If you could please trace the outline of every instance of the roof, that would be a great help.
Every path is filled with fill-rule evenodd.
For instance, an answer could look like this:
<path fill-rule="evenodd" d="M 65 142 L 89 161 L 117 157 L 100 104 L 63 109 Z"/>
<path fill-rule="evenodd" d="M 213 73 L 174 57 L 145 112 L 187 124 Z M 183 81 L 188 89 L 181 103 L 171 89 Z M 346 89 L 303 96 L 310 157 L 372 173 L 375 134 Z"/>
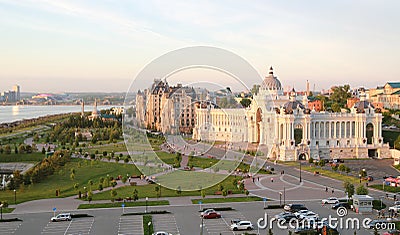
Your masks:
<path fill-rule="evenodd" d="M 388 82 L 387 84 L 391 86 L 393 88 L 400 88 L 400 82 Z"/>
<path fill-rule="evenodd" d="M 392 95 L 400 95 L 400 90 L 397 91 L 391 94 Z"/>
<path fill-rule="evenodd" d="M 368 195 L 358 195 L 356 194 L 351 197 L 365 200 L 373 200 L 374 198 Z"/>

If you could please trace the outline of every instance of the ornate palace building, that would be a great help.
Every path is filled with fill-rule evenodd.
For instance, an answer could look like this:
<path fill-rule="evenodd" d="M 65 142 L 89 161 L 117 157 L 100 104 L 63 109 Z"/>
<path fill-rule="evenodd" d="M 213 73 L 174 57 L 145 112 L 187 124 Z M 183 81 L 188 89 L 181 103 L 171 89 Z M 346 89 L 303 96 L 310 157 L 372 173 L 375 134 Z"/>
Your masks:
<path fill-rule="evenodd" d="M 180 133 L 191 133 L 194 126 L 195 118 L 194 102 L 197 98 L 195 90 L 190 87 L 185 87 L 180 84 L 176 86 L 169 86 L 166 81 L 159 80 L 155 79 L 152 87 L 143 91 L 138 91 L 136 98 L 136 119 L 139 127 L 171 134 Z"/>
<path fill-rule="evenodd" d="M 389 146 L 383 143 L 382 132 L 382 114 L 375 111 L 374 107 L 365 99 L 365 94 L 360 96 L 360 101 L 356 102 L 348 113 L 331 113 L 309 108 L 307 96 L 299 97 L 294 90 L 285 96 L 281 84 L 271 68 L 269 74 L 264 80 L 257 94 L 253 96 L 252 103 L 248 108 L 232 109 L 221 109 L 209 103 L 202 103 L 197 105 L 195 126 L 193 130 L 193 138 L 197 140 L 214 141 L 241 142 L 254 143 L 263 147 L 270 158 L 285 161 L 292 161 L 311 158 L 318 159 L 341 158 L 366 158 L 370 157 L 381 158 L 390 157 Z"/>

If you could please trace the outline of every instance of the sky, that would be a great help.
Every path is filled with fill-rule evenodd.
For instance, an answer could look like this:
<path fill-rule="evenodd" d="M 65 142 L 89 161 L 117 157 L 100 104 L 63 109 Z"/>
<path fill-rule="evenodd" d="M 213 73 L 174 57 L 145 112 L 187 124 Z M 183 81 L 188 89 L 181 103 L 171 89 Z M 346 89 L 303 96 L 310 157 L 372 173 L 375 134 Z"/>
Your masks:
<path fill-rule="evenodd" d="M 289 0 L 271 1 L 166 1 L 150 0 L 136 1 L 88 0 L 84 1 L 64 0 L 0 0 L 0 91 L 11 89 L 12 85 L 19 84 L 22 91 L 41 92 L 70 92 L 89 91 L 116 92 L 127 91 L 135 76 L 152 60 L 170 51 L 190 46 L 208 46 L 219 47 L 233 52 L 247 60 L 262 76 L 266 75 L 271 64 L 284 87 L 292 86 L 300 90 L 305 89 L 306 79 L 317 90 L 329 88 L 333 85 L 349 84 L 353 87 L 375 87 L 389 81 L 399 81 L 400 29 L 397 24 L 400 20 L 400 0 L 346 0 L 324 1 L 315 0 L 301 1 Z"/>

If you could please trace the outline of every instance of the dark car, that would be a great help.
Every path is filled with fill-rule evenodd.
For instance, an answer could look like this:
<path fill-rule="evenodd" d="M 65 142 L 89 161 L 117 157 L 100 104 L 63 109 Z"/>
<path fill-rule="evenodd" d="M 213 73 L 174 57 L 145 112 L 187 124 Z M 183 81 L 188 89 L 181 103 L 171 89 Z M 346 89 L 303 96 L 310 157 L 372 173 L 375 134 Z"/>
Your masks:
<path fill-rule="evenodd" d="M 278 221 L 285 221 L 285 223 L 287 223 L 291 221 L 291 220 L 293 221 L 297 221 L 297 219 L 296 215 L 292 214 L 287 214 L 283 215 L 278 218 L 277 217 Z"/>
<path fill-rule="evenodd" d="M 309 209 L 302 204 L 289 204 L 284 206 L 284 210 L 289 211 L 293 213 L 298 211 L 301 210 L 307 210 Z"/>
<path fill-rule="evenodd" d="M 210 219 L 217 218 L 221 218 L 221 214 L 220 214 L 216 212 L 210 212 L 204 215 L 203 216 L 204 219 Z"/>
<path fill-rule="evenodd" d="M 334 204 L 332 207 L 332 209 L 338 209 L 340 207 L 345 207 L 346 209 L 350 209 L 350 204 L 346 202 L 341 202 Z"/>

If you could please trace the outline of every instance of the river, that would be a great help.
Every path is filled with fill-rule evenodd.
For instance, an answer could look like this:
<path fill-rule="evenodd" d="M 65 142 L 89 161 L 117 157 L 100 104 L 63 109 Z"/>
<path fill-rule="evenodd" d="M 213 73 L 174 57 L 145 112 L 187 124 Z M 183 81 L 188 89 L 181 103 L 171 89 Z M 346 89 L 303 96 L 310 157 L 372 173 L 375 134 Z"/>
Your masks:
<path fill-rule="evenodd" d="M 20 105 L 18 106 L 0 106 L 0 123 L 8 123 L 20 120 L 27 119 L 35 118 L 49 115 L 58 114 L 77 112 L 81 112 L 81 105 L 56 105 L 42 106 Z M 93 106 L 85 106 L 85 112 L 90 112 L 93 110 Z M 98 106 L 99 110 L 110 108 L 116 106 Z"/>

